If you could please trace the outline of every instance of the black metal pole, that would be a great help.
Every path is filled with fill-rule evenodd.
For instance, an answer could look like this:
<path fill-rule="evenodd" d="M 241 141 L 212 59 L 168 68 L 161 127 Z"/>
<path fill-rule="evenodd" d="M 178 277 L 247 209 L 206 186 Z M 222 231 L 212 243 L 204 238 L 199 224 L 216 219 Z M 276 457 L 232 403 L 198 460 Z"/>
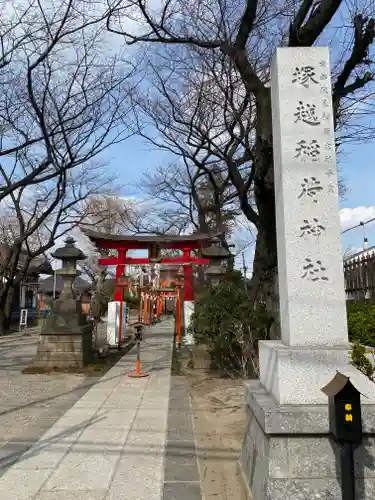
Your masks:
<path fill-rule="evenodd" d="M 137 362 L 140 362 L 140 340 L 138 340 L 137 343 Z"/>
<path fill-rule="evenodd" d="M 353 447 L 352 443 L 347 442 L 343 442 L 340 446 L 340 454 L 341 476 L 341 482 L 342 500 L 355 500 L 355 475 L 354 464 Z"/>

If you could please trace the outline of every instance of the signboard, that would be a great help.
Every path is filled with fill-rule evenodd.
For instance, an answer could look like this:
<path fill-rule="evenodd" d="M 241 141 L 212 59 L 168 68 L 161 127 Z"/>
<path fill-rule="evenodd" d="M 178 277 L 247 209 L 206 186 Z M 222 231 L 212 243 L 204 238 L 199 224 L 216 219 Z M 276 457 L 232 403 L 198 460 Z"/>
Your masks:
<path fill-rule="evenodd" d="M 28 310 L 26 309 L 21 309 L 20 317 L 19 330 L 25 329 L 26 331 L 27 325 L 27 318 Z"/>

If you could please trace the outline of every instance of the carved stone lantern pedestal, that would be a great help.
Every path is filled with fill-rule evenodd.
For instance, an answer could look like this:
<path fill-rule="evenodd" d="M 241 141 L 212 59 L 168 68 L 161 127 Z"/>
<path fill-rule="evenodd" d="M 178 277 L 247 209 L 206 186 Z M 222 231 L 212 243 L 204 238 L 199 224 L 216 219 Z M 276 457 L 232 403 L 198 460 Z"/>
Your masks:
<path fill-rule="evenodd" d="M 83 313 L 80 301 L 74 297 L 72 286 L 75 279 L 80 273 L 77 269 L 77 261 L 87 258 L 81 250 L 75 247 L 75 242 L 73 238 L 67 238 L 64 247 L 57 249 L 52 256 L 62 261 L 62 268 L 55 272 L 63 278 L 64 286 L 58 299 L 53 303 L 50 314 L 41 330 L 37 352 L 34 362 L 34 366 L 45 368 L 66 368 L 81 367 L 90 362 L 92 358 L 92 338 L 93 324 L 89 322 Z"/>

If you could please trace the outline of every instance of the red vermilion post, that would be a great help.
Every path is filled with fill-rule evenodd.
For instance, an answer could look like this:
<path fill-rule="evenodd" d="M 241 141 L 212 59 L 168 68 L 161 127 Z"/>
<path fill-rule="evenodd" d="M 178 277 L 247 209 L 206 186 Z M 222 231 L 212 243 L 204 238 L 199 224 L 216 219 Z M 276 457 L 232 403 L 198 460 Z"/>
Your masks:
<path fill-rule="evenodd" d="M 123 292 L 121 287 L 117 286 L 118 281 L 123 275 L 125 271 L 125 267 L 126 251 L 122 250 L 121 249 L 118 253 L 117 263 L 116 270 L 116 286 L 114 296 L 114 300 L 120 302 L 122 301 L 123 297 Z M 100 265 L 102 263 L 99 261 Z M 99 260 L 104 260 L 105 259 L 101 259 Z"/>
<path fill-rule="evenodd" d="M 140 289 L 138 289 L 138 322 L 141 322 L 141 318 L 142 300 L 142 294 Z"/>
<path fill-rule="evenodd" d="M 193 343 L 193 339 L 190 334 L 188 336 L 187 332 L 190 322 L 191 315 L 194 309 L 193 277 L 192 265 L 191 263 L 184 266 L 184 277 L 183 300 L 181 310 L 181 316 L 183 319 L 183 325 L 186 343 Z M 191 251 L 189 248 L 184 248 L 183 253 L 183 257 L 187 262 L 191 262 L 192 260 L 190 255 Z"/>
<path fill-rule="evenodd" d="M 188 302 L 193 301 L 193 277 L 192 268 L 191 264 L 189 265 L 185 265 L 184 268 L 184 301 Z M 184 249 L 183 252 L 183 256 L 186 262 L 190 262 L 190 249 Z"/>
<path fill-rule="evenodd" d="M 149 295 L 145 294 L 143 296 L 143 322 L 146 323 L 147 323 L 147 306 L 148 296 Z"/>
<path fill-rule="evenodd" d="M 119 318 L 118 342 L 118 348 L 121 348 L 122 335 L 123 317 L 123 308 L 124 290 L 122 286 L 117 286 L 117 282 L 123 275 L 125 271 L 125 264 L 124 264 L 126 257 L 126 250 L 118 250 L 118 261 L 119 263 L 116 268 L 116 286 L 114 296 L 114 300 L 120 303 Z"/>
<path fill-rule="evenodd" d="M 120 301 L 119 320 L 118 343 L 118 349 L 121 349 L 122 333 L 123 315 L 123 289 L 120 289 L 122 297 L 121 297 Z"/>
<path fill-rule="evenodd" d="M 176 291 L 176 306 L 175 304 L 176 310 L 175 316 L 176 324 L 176 333 L 177 347 L 179 348 L 181 345 L 181 308 L 180 291 L 178 288 Z"/>
<path fill-rule="evenodd" d="M 148 322 L 150 326 L 152 323 L 152 313 L 153 299 L 152 295 L 150 295 L 149 299 L 149 303 L 148 318 Z"/>

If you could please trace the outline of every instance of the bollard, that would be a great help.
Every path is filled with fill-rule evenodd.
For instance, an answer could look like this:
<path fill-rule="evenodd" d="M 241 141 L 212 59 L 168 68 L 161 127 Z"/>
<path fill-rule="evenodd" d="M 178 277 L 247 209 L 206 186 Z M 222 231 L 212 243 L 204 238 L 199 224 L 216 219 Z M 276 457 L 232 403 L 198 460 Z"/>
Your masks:
<path fill-rule="evenodd" d="M 129 377 L 134 378 L 141 378 L 148 377 L 149 373 L 145 372 L 141 372 L 140 355 L 140 344 L 143 339 L 143 324 L 141 323 L 135 323 L 135 324 L 131 326 L 134 326 L 135 332 L 135 339 L 137 346 L 137 350 L 136 369 L 128 374 Z"/>
<path fill-rule="evenodd" d="M 329 429 L 333 437 L 338 443 L 340 447 L 340 459 L 342 500 L 356 500 L 355 487 L 354 450 L 362 441 L 362 425 L 361 410 L 360 393 L 349 380 L 349 377 L 337 372 L 333 379 L 322 390 L 328 397 L 329 419 Z"/>

